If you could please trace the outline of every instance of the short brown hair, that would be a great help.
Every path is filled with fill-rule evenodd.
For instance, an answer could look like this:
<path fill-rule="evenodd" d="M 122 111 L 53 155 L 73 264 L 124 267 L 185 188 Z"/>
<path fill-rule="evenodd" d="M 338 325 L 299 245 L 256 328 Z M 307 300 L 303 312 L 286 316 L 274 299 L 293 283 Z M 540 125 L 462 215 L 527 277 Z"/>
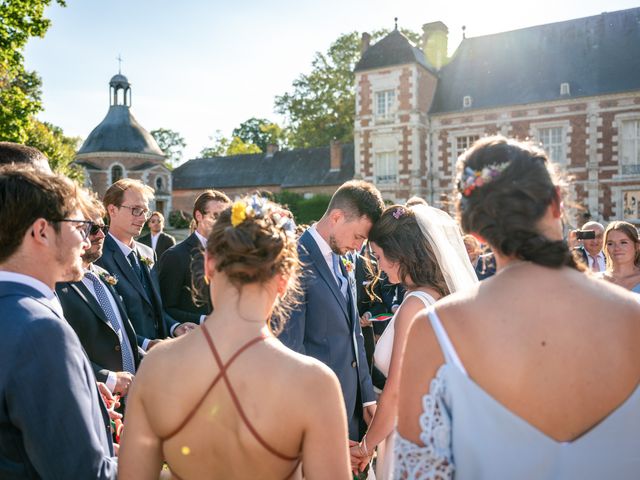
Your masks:
<path fill-rule="evenodd" d="M 379 219 L 384 209 L 384 202 L 380 193 L 374 185 L 364 181 L 358 180 L 353 180 L 345 183 L 335 192 L 330 201 L 327 212 L 337 209 L 342 210 L 348 219 L 359 218 L 365 215 L 373 224 Z"/>
<path fill-rule="evenodd" d="M 164 215 L 161 212 L 157 211 L 153 211 L 149 218 L 149 221 L 152 217 L 156 216 L 159 217 L 163 224 L 165 221 Z"/>
<path fill-rule="evenodd" d="M 103 204 L 94 192 L 85 191 L 85 200 L 82 206 L 82 212 L 86 219 L 91 220 L 97 217 L 104 218 L 106 217 L 106 210 Z"/>
<path fill-rule="evenodd" d="M 206 208 L 207 204 L 211 201 L 216 201 L 227 204 L 231 202 L 228 196 L 222 192 L 212 189 L 208 189 L 199 194 L 194 203 L 193 212 L 193 217 L 194 221 L 196 212 L 200 212 L 202 215 L 206 214 Z"/>
<path fill-rule="evenodd" d="M 28 146 L 11 142 L 0 142 L 0 165 L 9 164 L 17 164 L 30 165 L 36 168 L 43 162 L 48 163 L 47 157 L 39 150 L 33 147 Z"/>
<path fill-rule="evenodd" d="M 0 166 L 0 262 L 6 261 L 19 249 L 28 230 L 37 219 L 42 218 L 51 222 L 56 232 L 61 230 L 58 221 L 66 218 L 75 210 L 82 207 L 82 189 L 75 182 L 61 175 L 51 174 L 46 174 L 39 170 L 23 165 Z"/>
<path fill-rule="evenodd" d="M 108 206 L 111 205 L 118 207 L 122 206 L 122 201 L 125 191 L 132 189 L 141 193 L 147 199 L 153 198 L 154 194 L 154 190 L 140 181 L 135 179 L 125 178 L 117 181 L 110 186 L 105 193 L 103 200 L 104 207 L 107 208 L 107 215 L 108 213 Z"/>

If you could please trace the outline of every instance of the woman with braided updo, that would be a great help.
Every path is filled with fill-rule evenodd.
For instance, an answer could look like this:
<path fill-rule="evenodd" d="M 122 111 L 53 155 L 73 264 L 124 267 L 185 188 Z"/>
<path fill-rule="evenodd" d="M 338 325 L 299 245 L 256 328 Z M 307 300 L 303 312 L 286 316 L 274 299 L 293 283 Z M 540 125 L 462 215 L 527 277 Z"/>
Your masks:
<path fill-rule="evenodd" d="M 426 313 L 417 315 L 410 329 L 401 372 L 394 478 L 554 479 L 636 478 L 640 469 L 640 387 L 640 304 L 633 294 L 581 272 L 562 237 L 562 194 L 545 153 L 531 145 L 499 137 L 480 139 L 459 161 L 457 210 L 463 229 L 491 247 L 496 257 L 497 274 L 470 289 L 447 296 Z"/>
<path fill-rule="evenodd" d="M 304 478 L 350 478 L 347 439 L 347 424 L 340 387 L 334 373 L 321 362 L 289 350 L 274 336 L 281 328 L 296 288 L 299 268 L 294 225 L 288 213 L 273 202 L 254 196 L 237 201 L 219 216 L 208 239 L 205 261 L 205 277 L 209 283 L 214 309 L 200 328 L 178 339 L 164 341 L 150 351 L 138 373 L 130 395 L 119 460 L 121 479 L 157 479 L 165 461 L 163 476 L 176 479 L 291 478 Z"/>

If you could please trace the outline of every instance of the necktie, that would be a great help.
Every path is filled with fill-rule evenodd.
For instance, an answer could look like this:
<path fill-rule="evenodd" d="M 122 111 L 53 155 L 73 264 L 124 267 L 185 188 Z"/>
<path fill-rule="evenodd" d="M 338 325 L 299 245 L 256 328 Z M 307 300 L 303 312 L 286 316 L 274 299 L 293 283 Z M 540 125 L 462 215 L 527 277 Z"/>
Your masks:
<path fill-rule="evenodd" d="M 142 286 L 150 301 L 152 300 L 151 290 L 143 271 L 136 253 L 133 249 L 127 257 L 135 273 L 140 281 Z"/>
<path fill-rule="evenodd" d="M 592 259 L 592 271 L 595 272 L 599 272 L 601 271 L 598 260 L 598 256 L 596 256 L 590 255 L 590 256 Z"/>
<path fill-rule="evenodd" d="M 342 273 L 340 266 L 340 256 L 334 253 L 332 253 L 333 270 L 337 280 L 338 285 L 344 297 L 347 298 L 347 294 L 348 294 L 347 290 L 348 282 Z"/>
<path fill-rule="evenodd" d="M 85 273 L 85 277 L 91 281 L 93 285 L 97 300 L 105 315 L 117 335 L 119 340 L 122 357 L 123 370 L 135 374 L 135 365 L 132 353 L 129 346 L 125 342 L 124 334 L 121 328 L 107 295 L 106 289 L 95 273 L 89 271 Z"/>

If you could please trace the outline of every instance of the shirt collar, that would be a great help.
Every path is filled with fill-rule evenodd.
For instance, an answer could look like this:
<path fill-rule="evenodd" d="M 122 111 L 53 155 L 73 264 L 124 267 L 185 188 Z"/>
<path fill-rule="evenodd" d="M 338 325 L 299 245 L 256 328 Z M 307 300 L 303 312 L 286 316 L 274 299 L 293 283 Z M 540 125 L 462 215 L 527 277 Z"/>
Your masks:
<path fill-rule="evenodd" d="M 207 247 L 207 239 L 196 230 L 194 232 L 199 240 L 202 246 L 205 248 Z"/>
<path fill-rule="evenodd" d="M 126 258 L 127 256 L 128 258 L 129 254 L 134 250 L 132 248 L 122 242 L 114 236 L 113 236 L 110 231 L 108 234 L 116 243 Z"/>
<path fill-rule="evenodd" d="M 309 232 L 312 236 L 319 248 L 324 258 L 329 258 L 333 252 L 330 246 L 318 232 L 317 229 L 317 224 L 313 224 L 309 229 Z"/>
<path fill-rule="evenodd" d="M 61 305 L 54 291 L 41 281 L 31 276 L 14 272 L 0 271 L 0 282 L 10 282 L 28 286 L 36 290 L 44 296 L 51 307 L 55 310 L 58 315 L 62 317 L 63 313 Z"/>

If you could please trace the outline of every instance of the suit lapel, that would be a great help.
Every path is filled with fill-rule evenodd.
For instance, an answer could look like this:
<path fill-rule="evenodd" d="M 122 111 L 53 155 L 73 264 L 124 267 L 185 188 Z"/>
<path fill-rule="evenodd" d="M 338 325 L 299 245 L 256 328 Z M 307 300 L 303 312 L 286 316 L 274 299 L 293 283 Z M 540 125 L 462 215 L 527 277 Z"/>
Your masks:
<path fill-rule="evenodd" d="M 103 310 L 94 297 L 90 292 L 86 286 L 81 282 L 77 282 L 73 283 L 69 283 L 70 286 L 91 309 L 96 315 L 99 318 L 105 323 L 112 329 L 113 329 L 112 325 L 107 318 Z"/>
<path fill-rule="evenodd" d="M 307 230 L 300 239 L 301 244 L 305 247 L 318 272 L 330 289 L 344 313 L 348 321 L 350 321 L 347 302 L 341 291 L 333 274 L 330 270 L 316 242 Z"/>
<path fill-rule="evenodd" d="M 161 300 L 159 294 L 159 287 L 154 283 L 154 279 L 148 266 L 144 261 L 140 261 L 140 266 L 142 273 L 145 277 L 152 292 L 153 297 L 152 301 L 156 303 L 158 306 L 161 305 Z M 134 248 L 139 258 L 141 259 L 146 256 L 142 254 L 139 250 L 136 245 Z"/>
<path fill-rule="evenodd" d="M 144 299 L 151 305 L 151 301 L 148 297 L 140 281 L 132 267 L 114 240 L 107 236 L 109 246 L 115 262 L 122 273 Z M 106 240 L 105 244 L 107 244 Z"/>

